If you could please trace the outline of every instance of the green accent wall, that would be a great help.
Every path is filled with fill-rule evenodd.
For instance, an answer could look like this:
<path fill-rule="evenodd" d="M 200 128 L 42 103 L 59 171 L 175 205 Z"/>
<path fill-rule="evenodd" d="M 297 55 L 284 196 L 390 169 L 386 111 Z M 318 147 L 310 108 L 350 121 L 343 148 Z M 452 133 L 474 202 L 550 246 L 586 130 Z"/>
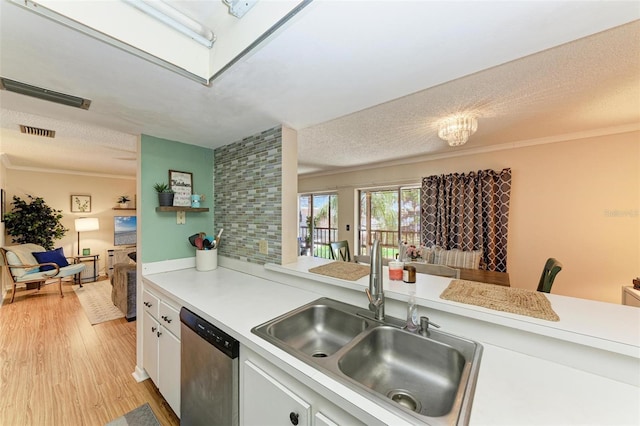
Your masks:
<path fill-rule="evenodd" d="M 198 232 L 205 232 L 209 235 L 215 234 L 214 223 L 213 187 L 214 155 L 213 150 L 196 146 L 146 135 L 141 135 L 141 189 L 140 198 L 141 210 L 138 214 L 140 224 L 142 243 L 141 257 L 143 262 L 152 262 L 193 257 L 195 256 L 195 249 L 188 241 L 189 236 Z M 210 208 L 209 212 L 198 213 L 186 212 L 186 224 L 177 224 L 175 212 L 156 212 L 158 197 L 152 185 L 162 182 L 168 183 L 168 170 L 174 170 L 192 173 L 194 193 L 206 195 L 205 201 L 200 206 Z"/>

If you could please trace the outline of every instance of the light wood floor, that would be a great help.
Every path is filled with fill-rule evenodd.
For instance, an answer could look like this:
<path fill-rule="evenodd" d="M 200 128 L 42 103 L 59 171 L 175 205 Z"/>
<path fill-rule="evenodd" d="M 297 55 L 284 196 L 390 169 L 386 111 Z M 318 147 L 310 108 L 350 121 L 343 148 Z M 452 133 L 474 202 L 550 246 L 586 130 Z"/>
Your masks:
<path fill-rule="evenodd" d="M 17 293 L 14 303 L 9 305 L 10 293 L 0 308 L 0 425 L 6 426 L 21 425 L 103 425 L 148 401 L 161 425 L 178 425 L 180 422 L 149 379 L 138 384 L 132 376 L 136 359 L 136 322 L 127 322 L 124 318 L 92 326 L 86 317 L 70 283 L 63 286 L 64 298 L 60 298 L 56 284 L 45 286 L 37 293 L 30 291 Z"/>

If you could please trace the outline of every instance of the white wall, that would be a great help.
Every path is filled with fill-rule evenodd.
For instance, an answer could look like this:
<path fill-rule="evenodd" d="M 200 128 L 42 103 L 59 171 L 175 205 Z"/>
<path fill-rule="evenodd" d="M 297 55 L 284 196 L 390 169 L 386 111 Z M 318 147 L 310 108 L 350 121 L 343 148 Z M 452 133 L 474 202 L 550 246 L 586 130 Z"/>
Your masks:
<path fill-rule="evenodd" d="M 120 195 L 128 195 L 131 200 L 130 206 L 135 207 L 134 200 L 136 184 L 135 178 L 117 178 L 85 176 L 57 173 L 40 172 L 6 169 L 4 187 L 7 194 L 7 210 L 11 209 L 11 201 L 14 194 L 25 200 L 27 194 L 37 197 L 42 197 L 50 207 L 62 211 L 63 216 L 62 221 L 63 227 L 70 229 L 63 238 L 54 242 L 54 247 L 63 247 L 65 255 L 69 256 L 77 254 L 77 236 L 74 225 L 74 220 L 79 217 L 98 217 L 100 230 L 80 234 L 80 248 L 91 248 L 91 254 L 99 254 L 100 267 L 100 273 L 105 274 L 105 268 L 108 249 L 113 248 L 114 228 L 113 217 L 117 215 L 136 215 L 134 210 L 113 210 L 114 206 L 118 208 L 117 199 Z M 71 213 L 71 195 L 91 195 L 91 212 L 85 213 Z M 5 236 L 7 245 L 11 244 L 11 236 Z"/>
<path fill-rule="evenodd" d="M 622 285 L 628 285 L 640 272 L 640 162 L 640 131 L 537 145 L 471 155 L 315 177 L 299 177 L 299 193 L 337 190 L 339 197 L 340 239 L 356 240 L 357 204 L 354 200 L 354 190 L 391 183 L 406 184 L 420 183 L 422 177 L 436 174 L 494 169 L 498 171 L 509 166 L 512 170 L 512 187 L 510 211 L 508 250 L 508 270 L 512 287 L 535 289 L 546 258 L 555 257 L 563 263 L 563 269 L 557 277 L 552 290 L 555 294 L 620 303 Z M 345 231 L 345 223 L 351 223 L 351 231 Z"/>
<path fill-rule="evenodd" d="M 2 154 L 0 154 L 0 188 L 5 189 L 6 183 L 6 168 L 2 159 Z M 7 291 L 6 286 L 6 275 L 3 269 L 0 274 L 0 292 L 3 301 Z M 5 225 L 3 221 L 0 224 L 0 246 L 5 246 Z M 2 145 L 0 139 L 0 153 L 2 150 Z M 5 201 L 5 205 L 8 209 L 8 201 Z M 5 192 L 5 198 L 7 195 Z"/>

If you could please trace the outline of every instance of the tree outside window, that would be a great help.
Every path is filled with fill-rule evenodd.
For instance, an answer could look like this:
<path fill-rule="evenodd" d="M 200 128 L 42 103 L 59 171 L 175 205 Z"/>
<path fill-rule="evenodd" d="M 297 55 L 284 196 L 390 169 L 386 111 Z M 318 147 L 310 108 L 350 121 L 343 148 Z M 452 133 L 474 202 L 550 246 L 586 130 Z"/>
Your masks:
<path fill-rule="evenodd" d="M 300 244 L 300 254 L 325 258 L 330 258 L 330 243 L 337 241 L 338 223 L 338 203 L 337 194 L 332 193 L 328 194 L 305 194 L 299 196 L 299 233 L 298 237 Z"/>
<path fill-rule="evenodd" d="M 360 209 L 359 242 L 358 253 L 364 255 L 369 254 L 369 248 L 375 238 L 379 239 L 382 250 L 382 257 L 390 259 L 395 258 L 398 251 L 399 242 L 401 241 L 416 245 L 420 245 L 420 187 L 397 187 L 392 188 L 365 190 L 360 190 Z"/>

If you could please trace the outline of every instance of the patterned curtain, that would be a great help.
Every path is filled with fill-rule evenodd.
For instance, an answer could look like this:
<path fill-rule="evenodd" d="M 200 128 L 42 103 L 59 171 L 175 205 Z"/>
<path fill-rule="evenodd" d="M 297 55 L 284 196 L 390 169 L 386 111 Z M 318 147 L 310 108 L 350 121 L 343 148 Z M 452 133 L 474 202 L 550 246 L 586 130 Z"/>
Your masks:
<path fill-rule="evenodd" d="M 445 249 L 460 249 L 465 251 L 482 249 L 483 253 L 479 268 L 497 271 L 506 272 L 507 258 L 507 242 L 509 207 L 511 182 L 511 169 L 505 169 L 500 172 L 487 170 L 462 174 L 436 175 L 422 178 L 421 201 L 421 216 L 422 242 L 426 247 L 439 246 Z"/>

